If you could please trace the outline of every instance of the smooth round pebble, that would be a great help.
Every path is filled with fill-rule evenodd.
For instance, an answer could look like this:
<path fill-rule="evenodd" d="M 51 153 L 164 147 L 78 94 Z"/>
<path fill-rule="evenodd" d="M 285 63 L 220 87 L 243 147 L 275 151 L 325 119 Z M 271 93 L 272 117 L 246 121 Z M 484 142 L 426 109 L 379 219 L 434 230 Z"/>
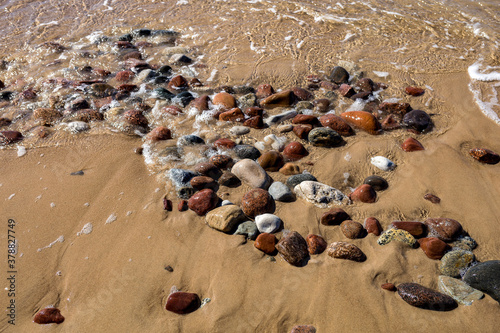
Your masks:
<path fill-rule="evenodd" d="M 277 216 L 273 214 L 272 214 L 267 213 L 255 216 L 255 222 L 260 233 L 272 233 L 278 230 L 280 227 L 282 223 L 281 219 Z"/>
<path fill-rule="evenodd" d="M 281 182 L 273 182 L 269 188 L 268 190 L 270 194 L 274 199 L 274 200 L 284 202 L 290 202 L 295 200 L 295 196 L 288 186 Z"/>
<path fill-rule="evenodd" d="M 229 131 L 231 134 L 239 136 L 244 135 L 250 132 L 250 128 L 245 126 L 233 126 Z"/>

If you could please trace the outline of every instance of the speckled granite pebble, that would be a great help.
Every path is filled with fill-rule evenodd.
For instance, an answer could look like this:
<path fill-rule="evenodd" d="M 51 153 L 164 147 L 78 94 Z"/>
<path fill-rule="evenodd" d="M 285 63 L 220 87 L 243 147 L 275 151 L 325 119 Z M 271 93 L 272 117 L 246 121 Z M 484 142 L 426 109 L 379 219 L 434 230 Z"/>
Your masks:
<path fill-rule="evenodd" d="M 413 306 L 420 308 L 438 311 L 447 311 L 452 310 L 458 306 L 457 302 L 449 296 L 425 287 L 416 283 L 402 283 L 397 286 L 397 290 L 399 295 L 404 301 Z"/>
<path fill-rule="evenodd" d="M 392 241 L 399 241 L 404 243 L 410 246 L 410 247 L 414 247 L 416 243 L 416 239 L 408 232 L 404 230 L 398 229 L 390 229 L 385 232 L 381 235 L 377 241 L 378 245 L 385 245 L 391 242 Z"/>
<path fill-rule="evenodd" d="M 475 261 L 475 257 L 473 253 L 469 251 L 461 250 L 455 250 L 447 253 L 441 258 L 440 269 L 441 274 L 444 275 L 454 277 L 459 277 L 461 272 L 469 266 Z"/>

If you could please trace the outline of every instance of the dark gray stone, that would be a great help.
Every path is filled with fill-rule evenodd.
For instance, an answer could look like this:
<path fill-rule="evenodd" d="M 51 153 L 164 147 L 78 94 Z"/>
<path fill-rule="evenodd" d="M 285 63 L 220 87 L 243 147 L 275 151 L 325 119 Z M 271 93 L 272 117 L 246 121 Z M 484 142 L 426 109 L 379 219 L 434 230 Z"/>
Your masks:
<path fill-rule="evenodd" d="M 185 187 L 191 187 L 190 182 L 193 177 L 198 176 L 198 174 L 192 171 L 183 169 L 170 169 L 168 173 L 168 176 L 176 188 Z"/>
<path fill-rule="evenodd" d="M 345 68 L 339 66 L 335 66 L 337 67 L 334 67 L 330 76 L 330 80 L 335 83 L 337 84 L 348 83 L 349 78 L 349 74 Z"/>
<path fill-rule="evenodd" d="M 205 144 L 205 142 L 201 137 L 194 135 L 187 135 L 180 137 L 177 142 L 178 145 L 183 146 L 190 145 Z"/>
<path fill-rule="evenodd" d="M 320 128 L 315 128 L 309 132 L 308 137 L 309 142 L 314 146 L 325 147 L 335 147 L 341 144 L 343 140 L 341 136 L 335 131 L 329 128 L 325 127 L 318 127 Z"/>
<path fill-rule="evenodd" d="M 183 106 L 184 107 L 185 107 L 194 99 L 193 95 L 189 92 L 188 91 L 184 91 L 175 96 L 175 99 L 179 99 Z"/>
<path fill-rule="evenodd" d="M 250 159 L 254 160 L 258 159 L 261 155 L 260 151 L 256 148 L 250 145 L 236 145 L 234 149 L 235 152 L 239 159 Z"/>
<path fill-rule="evenodd" d="M 405 126 L 409 129 L 419 132 L 424 132 L 429 131 L 432 127 L 432 121 L 429 115 L 425 111 L 419 110 L 412 110 L 406 114 L 403 118 L 402 122 L 404 126 Z"/>
<path fill-rule="evenodd" d="M 388 188 L 388 184 L 386 180 L 379 176 L 373 175 L 368 177 L 364 180 L 363 184 L 367 184 L 372 186 L 372 188 L 376 191 L 382 191 Z"/>
<path fill-rule="evenodd" d="M 291 202 L 295 200 L 295 196 L 293 192 L 291 191 L 289 187 L 281 182 L 276 182 L 272 183 L 268 190 L 269 194 L 273 197 L 274 200 L 284 202 Z"/>
<path fill-rule="evenodd" d="M 132 31 L 132 36 L 135 37 L 146 37 L 151 35 L 152 31 L 150 29 L 140 28 L 142 29 L 137 29 Z"/>
<path fill-rule="evenodd" d="M 484 292 L 491 296 L 495 300 L 500 303 L 500 260 L 493 260 L 477 264 L 469 269 L 464 276 L 463 279 L 467 284 L 474 288 Z"/>
<path fill-rule="evenodd" d="M 156 98 L 161 99 L 170 100 L 176 96 L 163 87 L 159 87 L 155 89 L 153 93 Z"/>
<path fill-rule="evenodd" d="M 286 184 L 289 188 L 294 189 L 296 185 L 297 185 L 304 181 L 317 181 L 317 179 L 311 174 L 307 173 L 303 173 L 301 174 L 293 175 L 288 178 L 286 182 Z"/>
<path fill-rule="evenodd" d="M 256 223 L 252 221 L 247 221 L 238 225 L 238 227 L 234 235 L 245 235 L 248 239 L 255 240 L 259 233 Z"/>

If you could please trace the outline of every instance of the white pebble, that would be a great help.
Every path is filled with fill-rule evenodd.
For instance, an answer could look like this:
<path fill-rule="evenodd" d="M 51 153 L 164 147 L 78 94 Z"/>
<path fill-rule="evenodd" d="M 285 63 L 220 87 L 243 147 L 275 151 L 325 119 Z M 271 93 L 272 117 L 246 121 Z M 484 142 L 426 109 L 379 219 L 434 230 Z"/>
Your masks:
<path fill-rule="evenodd" d="M 388 171 L 393 170 L 396 166 L 396 164 L 387 158 L 382 156 L 376 156 L 371 158 L 371 164 L 372 164 L 376 167 L 384 171 Z"/>
<path fill-rule="evenodd" d="M 115 221 L 116 221 L 117 217 L 113 212 L 107 219 L 105 223 L 105 224 L 109 224 Z"/>
<path fill-rule="evenodd" d="M 19 157 L 21 157 L 25 155 L 26 153 L 27 152 L 25 147 L 23 146 L 18 146 L 17 155 Z"/>
<path fill-rule="evenodd" d="M 242 135 L 246 134 L 250 132 L 250 128 L 245 126 L 234 126 L 229 130 L 231 134 L 236 135 Z"/>
<path fill-rule="evenodd" d="M 255 217 L 255 222 L 260 233 L 272 233 L 278 230 L 281 225 L 281 219 L 277 216 L 272 214 L 266 213 L 267 214 L 262 214 Z"/>
<path fill-rule="evenodd" d="M 221 204 L 222 206 L 229 205 L 234 205 L 231 201 L 227 200 L 223 200 Z"/>
<path fill-rule="evenodd" d="M 76 133 L 85 131 L 90 129 L 90 127 L 88 123 L 81 121 L 73 121 L 75 122 L 68 123 L 67 126 L 68 130 L 73 133 Z"/>

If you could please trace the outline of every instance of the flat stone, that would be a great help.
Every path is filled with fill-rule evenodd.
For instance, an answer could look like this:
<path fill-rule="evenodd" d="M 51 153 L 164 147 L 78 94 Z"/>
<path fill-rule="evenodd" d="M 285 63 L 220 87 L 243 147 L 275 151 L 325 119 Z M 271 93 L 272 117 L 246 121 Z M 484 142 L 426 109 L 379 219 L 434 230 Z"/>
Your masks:
<path fill-rule="evenodd" d="M 242 198 L 241 205 L 242 210 L 248 217 L 253 218 L 259 215 L 267 213 L 273 213 L 275 209 L 275 204 L 274 200 L 267 191 L 259 188 L 248 191 Z"/>
<path fill-rule="evenodd" d="M 291 202 L 295 200 L 295 196 L 288 186 L 281 182 L 273 182 L 269 188 L 268 190 L 270 195 L 272 196 L 274 200 L 284 202 Z"/>
<path fill-rule="evenodd" d="M 319 119 L 320 123 L 325 127 L 331 128 L 331 129 L 335 131 L 342 136 L 350 136 L 355 134 L 354 131 L 350 125 L 341 117 L 334 114 L 328 114 L 321 116 Z"/>
<path fill-rule="evenodd" d="M 366 218 L 363 225 L 367 232 L 367 233 L 371 233 L 377 236 L 379 236 L 382 232 L 382 228 L 379 221 L 374 217 L 370 217 Z"/>
<path fill-rule="evenodd" d="M 327 254 L 332 257 L 338 259 L 344 259 L 358 262 L 362 262 L 366 260 L 366 255 L 355 245 L 350 243 L 344 242 L 334 242 L 329 245 L 327 249 Z"/>
<path fill-rule="evenodd" d="M 412 236 L 417 237 L 421 237 L 425 235 L 426 233 L 426 226 L 422 222 L 414 221 L 393 221 L 391 224 L 392 227 L 408 231 Z"/>
<path fill-rule="evenodd" d="M 405 92 L 409 95 L 414 96 L 419 96 L 424 94 L 425 90 L 425 89 L 417 87 L 411 86 L 409 86 L 405 88 Z"/>
<path fill-rule="evenodd" d="M 241 109 L 237 108 L 233 108 L 229 110 L 221 113 L 218 118 L 220 121 L 224 121 L 243 122 L 245 118 L 245 117 Z M 245 126 L 249 126 L 246 123 Z"/>
<path fill-rule="evenodd" d="M 455 250 L 447 253 L 442 257 L 441 262 L 439 267 L 442 275 L 453 277 L 460 277 L 461 273 L 467 269 L 475 260 L 475 256 L 472 252 L 463 250 Z"/>
<path fill-rule="evenodd" d="M 198 295 L 194 293 L 180 292 L 177 292 L 170 294 L 167 300 L 166 306 L 166 310 L 179 314 L 187 314 L 193 312 L 199 308 L 201 304 L 200 299 Z"/>
<path fill-rule="evenodd" d="M 286 185 L 293 189 L 296 187 L 294 186 L 296 186 L 304 181 L 317 181 L 317 180 L 312 174 L 308 173 L 300 173 L 302 174 L 293 175 L 288 178 L 286 182 Z"/>
<path fill-rule="evenodd" d="M 409 103 L 386 102 L 385 102 L 378 104 L 378 109 L 388 113 L 392 115 L 403 116 L 407 113 L 411 111 L 412 109 Z"/>
<path fill-rule="evenodd" d="M 267 173 L 258 163 L 251 159 L 243 159 L 238 162 L 232 167 L 231 172 L 238 177 L 241 181 L 250 186 L 254 188 L 258 188 L 267 189 L 271 183 L 271 179 Z"/>
<path fill-rule="evenodd" d="M 457 221 L 452 219 L 446 218 L 429 218 L 424 222 L 428 229 L 428 235 L 431 237 L 435 237 L 440 239 L 446 242 L 450 242 L 458 238 L 462 232 L 462 228 L 461 224 Z"/>
<path fill-rule="evenodd" d="M 406 152 L 411 152 L 425 150 L 424 146 L 417 140 L 413 138 L 408 138 L 402 143 L 401 148 Z"/>
<path fill-rule="evenodd" d="M 469 236 L 464 236 L 449 244 L 454 249 L 460 249 L 470 251 L 474 250 L 477 246 L 477 242 L 472 238 Z"/>
<path fill-rule="evenodd" d="M 312 131 L 313 127 L 312 125 L 306 124 L 301 124 L 293 126 L 292 130 L 295 135 L 300 139 L 304 140 L 308 140 L 308 136 L 311 131 Z"/>
<path fill-rule="evenodd" d="M 439 204 L 441 200 L 440 198 L 433 194 L 429 193 L 428 193 L 424 195 L 424 199 L 425 199 L 435 204 Z"/>
<path fill-rule="evenodd" d="M 276 250 L 275 246 L 276 242 L 276 238 L 273 234 L 269 233 L 262 233 L 257 236 L 257 237 L 254 243 L 254 247 L 267 254 L 270 255 L 274 254 Z"/>
<path fill-rule="evenodd" d="M 241 208 L 235 205 L 227 205 L 216 208 L 209 212 L 207 214 L 205 219 L 207 224 L 211 227 L 215 229 L 226 233 L 234 230 L 239 223 L 245 221 L 246 217 Z"/>
<path fill-rule="evenodd" d="M 275 92 L 272 86 L 268 84 L 262 84 L 258 86 L 256 90 L 256 94 L 257 98 L 262 99 L 266 98 L 270 96 L 275 93 Z"/>
<path fill-rule="evenodd" d="M 469 154 L 475 159 L 482 163 L 489 164 L 496 164 L 500 162 L 500 155 L 491 150 L 484 148 L 474 148 L 469 151 Z"/>
<path fill-rule="evenodd" d="M 450 296 L 460 304 L 467 305 L 467 306 L 472 305 L 473 302 L 480 299 L 484 297 L 484 293 L 480 291 L 471 287 L 461 280 L 457 279 L 447 276 L 442 275 L 438 277 L 438 287 L 441 292 Z"/>
<path fill-rule="evenodd" d="M 255 216 L 255 222 L 260 233 L 273 233 L 275 232 L 281 227 L 282 223 L 281 219 L 277 216 L 272 214 L 267 213 Z"/>
<path fill-rule="evenodd" d="M 32 114 L 33 119 L 34 119 L 39 121 L 41 125 L 52 125 L 56 123 L 62 116 L 61 112 L 55 109 L 49 108 L 38 108 L 33 111 L 33 116 Z"/>
<path fill-rule="evenodd" d="M 62 323 L 66 319 L 62 315 L 59 309 L 52 307 L 46 307 L 48 308 L 41 309 L 35 316 L 33 320 L 33 322 L 37 323 L 38 324 L 51 324 L 53 323 L 58 324 Z"/>
<path fill-rule="evenodd" d="M 237 145 L 234 149 L 235 152 L 239 159 L 249 159 L 254 160 L 258 159 L 261 155 L 260 151 L 256 148 L 250 145 Z"/>
<path fill-rule="evenodd" d="M 238 225 L 238 227 L 234 235 L 243 235 L 252 240 L 256 239 L 256 238 L 259 233 L 257 226 L 254 221 L 247 221 Z"/>
<path fill-rule="evenodd" d="M 320 128 L 315 128 L 310 131 L 308 135 L 308 139 L 311 144 L 315 146 L 322 147 L 336 147 L 340 145 L 343 141 L 342 137 L 335 131 L 329 128 L 325 127 L 318 127 Z"/>
<path fill-rule="evenodd" d="M 213 190 L 209 189 L 204 189 L 196 193 L 188 199 L 188 207 L 200 216 L 204 215 L 215 208 L 218 202 L 218 198 L 216 194 Z"/>
<path fill-rule="evenodd" d="M 260 106 L 265 108 L 286 107 L 291 106 L 295 101 L 296 97 L 293 92 L 292 90 L 285 90 L 271 95 L 267 97 L 260 101 Z"/>
<path fill-rule="evenodd" d="M 355 201 L 365 203 L 374 203 L 376 200 L 377 196 L 375 191 L 370 184 L 363 184 L 359 186 L 349 195 L 349 196 L 352 201 Z"/>
<path fill-rule="evenodd" d="M 339 208 L 336 208 L 332 209 L 327 212 L 323 213 L 320 219 L 320 223 L 323 225 L 340 225 L 343 221 L 348 220 L 352 219 L 351 218 L 348 213 L 346 213 L 343 209 Z"/>
<path fill-rule="evenodd" d="M 305 262 L 305 261 L 309 256 L 306 240 L 297 232 L 293 231 L 285 236 L 277 243 L 276 248 L 282 257 L 290 264 L 294 266 L 302 266 Z"/>
<path fill-rule="evenodd" d="M 20 141 L 24 138 L 22 134 L 20 132 L 16 131 L 0 131 L 0 145 L 6 145 L 14 143 Z"/>
<path fill-rule="evenodd" d="M 399 296 L 406 302 L 411 305 L 419 308 L 440 311 L 447 311 L 455 309 L 458 305 L 456 301 L 449 296 L 425 287 L 416 283 L 402 283 L 397 286 Z"/>
<path fill-rule="evenodd" d="M 489 295 L 495 300 L 500 303 L 500 260 L 493 260 L 480 263 L 470 268 L 463 277 L 463 281 L 472 287 L 484 292 Z"/>
<path fill-rule="evenodd" d="M 385 290 L 392 291 L 394 292 L 398 290 L 397 289 L 396 286 L 392 283 L 385 283 L 381 285 L 381 288 Z"/>
<path fill-rule="evenodd" d="M 417 242 L 415 238 L 408 232 L 404 230 L 398 229 L 389 229 L 382 234 L 376 242 L 380 245 L 384 245 L 388 244 L 393 241 L 398 241 L 406 244 L 411 247 L 414 247 Z"/>
<path fill-rule="evenodd" d="M 332 205 L 348 204 L 350 201 L 348 197 L 338 190 L 328 185 L 313 181 L 304 181 L 299 184 L 295 186 L 294 191 L 297 196 L 313 204 L 318 207 L 322 208 L 326 208 Z"/>
<path fill-rule="evenodd" d="M 419 110 L 412 110 L 406 114 L 403 118 L 402 123 L 407 128 L 417 133 L 428 132 L 432 127 L 432 121 L 429 115 L 425 111 Z"/>
<path fill-rule="evenodd" d="M 318 235 L 310 234 L 306 237 L 306 241 L 308 246 L 308 250 L 310 254 L 320 254 L 324 252 L 327 247 L 327 243 L 324 239 L 324 238 Z"/>
<path fill-rule="evenodd" d="M 450 246 L 446 243 L 439 239 L 434 237 L 429 237 L 425 238 L 418 239 L 420 247 L 424 252 L 430 259 L 438 260 L 442 258 L 446 252 L 450 249 Z"/>

